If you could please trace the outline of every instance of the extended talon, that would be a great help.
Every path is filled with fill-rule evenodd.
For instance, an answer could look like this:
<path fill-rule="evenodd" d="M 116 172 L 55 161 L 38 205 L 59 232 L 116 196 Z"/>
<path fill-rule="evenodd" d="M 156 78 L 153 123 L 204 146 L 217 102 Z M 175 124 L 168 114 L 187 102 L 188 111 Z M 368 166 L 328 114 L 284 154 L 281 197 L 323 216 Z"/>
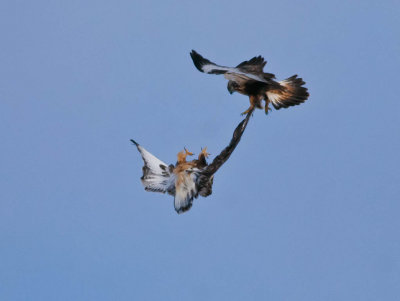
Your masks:
<path fill-rule="evenodd" d="M 246 115 L 254 109 L 254 107 L 250 106 L 247 110 L 241 113 L 242 117 L 244 115 Z"/>
<path fill-rule="evenodd" d="M 265 105 L 264 110 L 265 108 L 265 114 L 268 115 L 269 111 L 273 111 L 272 110 L 269 106 L 270 102 L 269 99 L 265 99 Z"/>
<path fill-rule="evenodd" d="M 205 158 L 209 158 L 207 157 L 211 155 L 211 154 L 207 152 L 207 147 L 203 148 L 205 149 L 202 148 L 201 150 L 201 154 L 203 154 Z"/>
<path fill-rule="evenodd" d="M 184 147 L 185 152 L 186 156 L 193 156 L 194 154 L 186 149 L 186 147 Z"/>
<path fill-rule="evenodd" d="M 186 161 L 186 157 L 188 156 L 192 156 L 193 154 L 193 153 L 188 151 L 185 146 L 184 149 L 184 150 L 178 153 L 177 156 L 178 163 L 185 163 Z"/>

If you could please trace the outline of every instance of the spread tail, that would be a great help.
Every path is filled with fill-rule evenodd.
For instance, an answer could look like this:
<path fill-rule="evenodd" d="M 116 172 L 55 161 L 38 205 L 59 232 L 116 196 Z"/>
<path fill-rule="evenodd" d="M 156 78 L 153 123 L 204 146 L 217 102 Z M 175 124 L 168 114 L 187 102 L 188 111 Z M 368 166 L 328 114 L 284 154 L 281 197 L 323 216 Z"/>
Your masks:
<path fill-rule="evenodd" d="M 271 89 L 266 92 L 267 99 L 271 102 L 275 109 L 279 110 L 281 108 L 287 108 L 291 106 L 298 105 L 302 103 L 309 98 L 309 94 L 307 88 L 303 86 L 305 83 L 302 78 L 298 78 L 297 75 L 295 75 L 279 82 L 280 87 L 275 87 Z"/>

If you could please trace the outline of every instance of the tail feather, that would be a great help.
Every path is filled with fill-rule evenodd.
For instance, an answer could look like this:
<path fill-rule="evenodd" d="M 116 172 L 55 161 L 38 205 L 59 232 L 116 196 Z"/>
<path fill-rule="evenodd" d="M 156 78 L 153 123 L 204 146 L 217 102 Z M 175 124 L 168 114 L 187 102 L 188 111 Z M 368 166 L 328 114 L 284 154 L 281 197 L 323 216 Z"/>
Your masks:
<path fill-rule="evenodd" d="M 267 99 L 273 104 L 274 108 L 278 110 L 281 108 L 287 108 L 291 106 L 298 105 L 302 103 L 309 98 L 309 94 L 307 88 L 303 87 L 305 83 L 302 78 L 298 78 L 297 75 L 293 75 L 293 76 L 279 82 L 280 87 L 271 89 L 266 92 Z"/>
<path fill-rule="evenodd" d="M 179 214 L 183 213 L 187 211 L 191 208 L 193 203 L 193 199 L 198 197 L 198 188 L 196 184 L 197 175 L 193 172 L 183 171 L 177 175 L 175 183 L 175 189 L 176 187 L 174 202 L 174 206 L 177 213 Z"/>

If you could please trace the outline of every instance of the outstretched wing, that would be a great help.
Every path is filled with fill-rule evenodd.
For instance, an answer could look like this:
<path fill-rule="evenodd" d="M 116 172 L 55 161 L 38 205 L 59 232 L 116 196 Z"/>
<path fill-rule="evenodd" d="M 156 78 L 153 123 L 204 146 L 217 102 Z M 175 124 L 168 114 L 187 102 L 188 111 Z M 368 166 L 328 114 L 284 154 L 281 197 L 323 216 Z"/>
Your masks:
<path fill-rule="evenodd" d="M 268 74 L 262 72 L 262 67 L 263 68 L 265 64 L 264 59 L 260 57 L 256 57 L 250 60 L 251 61 L 246 61 L 238 65 L 236 68 L 232 67 L 220 66 L 206 59 L 196 52 L 197 51 L 192 50 L 190 54 L 194 64 L 199 71 L 210 74 L 224 74 L 225 78 L 232 80 L 238 81 L 249 80 L 254 80 L 263 82 L 268 83 L 268 76 L 264 79 L 264 74 Z M 261 65 L 261 73 L 259 72 L 254 72 L 255 69 L 259 70 Z M 261 58 L 262 62 L 258 59 Z M 257 62 L 259 64 L 256 66 Z"/>
<path fill-rule="evenodd" d="M 190 54 L 194 64 L 197 69 L 201 72 L 207 73 L 210 74 L 223 74 L 227 72 L 235 70 L 234 69 L 234 68 L 222 66 L 220 66 L 206 59 L 194 50 L 190 53 Z"/>
<path fill-rule="evenodd" d="M 255 74 L 264 72 L 263 71 L 263 69 L 267 62 L 266 62 L 262 56 L 256 56 L 258 57 L 254 57 L 248 61 L 245 61 L 239 64 L 236 68 L 244 72 L 255 73 Z"/>
<path fill-rule="evenodd" d="M 248 61 L 245 61 L 236 66 L 236 69 L 240 70 L 241 72 L 254 74 L 259 76 L 262 77 L 267 80 L 275 78 L 275 75 L 271 73 L 264 73 L 263 70 L 264 67 L 267 63 L 262 56 L 256 56 L 258 57 L 254 57 Z"/>
<path fill-rule="evenodd" d="M 238 125 L 234 131 L 233 136 L 229 144 L 219 155 L 215 157 L 211 164 L 201 171 L 201 175 L 208 178 L 212 176 L 229 158 L 237 146 L 246 128 L 251 115 L 252 115 L 254 109 L 249 112 L 244 120 Z M 205 181 L 200 176 L 199 181 Z"/>
<path fill-rule="evenodd" d="M 141 155 L 144 162 L 143 171 L 143 176 L 141 177 L 141 181 L 146 191 L 149 191 L 173 194 L 175 193 L 175 176 L 172 172 L 173 165 L 168 166 L 167 164 L 160 160 L 150 153 L 135 141 L 131 140 L 132 143 L 136 145 L 137 148 Z"/>

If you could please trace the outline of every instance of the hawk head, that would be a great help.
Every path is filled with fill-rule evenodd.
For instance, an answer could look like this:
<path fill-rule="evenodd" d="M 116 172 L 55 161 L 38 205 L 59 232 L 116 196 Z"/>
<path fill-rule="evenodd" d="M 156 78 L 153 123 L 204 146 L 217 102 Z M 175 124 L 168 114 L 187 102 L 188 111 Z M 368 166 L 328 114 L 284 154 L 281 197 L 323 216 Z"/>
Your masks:
<path fill-rule="evenodd" d="M 236 91 L 237 91 L 238 87 L 239 89 L 239 84 L 234 81 L 230 80 L 229 79 L 227 86 L 227 88 L 230 94 L 231 94 Z"/>

